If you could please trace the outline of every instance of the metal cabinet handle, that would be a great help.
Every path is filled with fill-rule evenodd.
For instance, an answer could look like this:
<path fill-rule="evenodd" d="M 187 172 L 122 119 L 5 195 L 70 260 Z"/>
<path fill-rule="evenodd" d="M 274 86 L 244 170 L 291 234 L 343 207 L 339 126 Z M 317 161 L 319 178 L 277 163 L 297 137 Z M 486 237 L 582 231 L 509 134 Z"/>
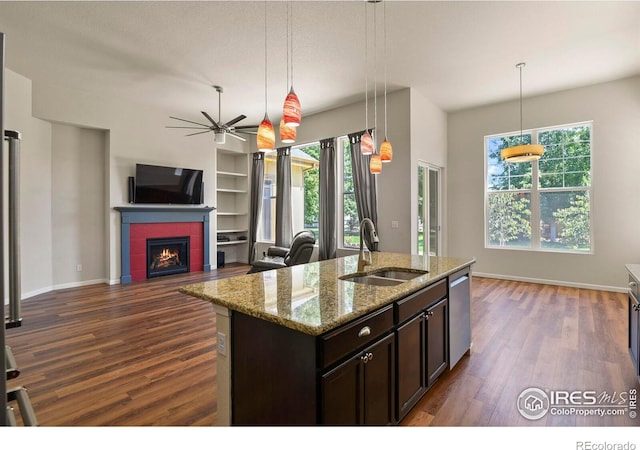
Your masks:
<path fill-rule="evenodd" d="M 366 326 L 365 325 L 358 333 L 358 337 L 370 336 L 371 331 L 370 327 Z"/>
<path fill-rule="evenodd" d="M 635 288 L 637 285 L 638 284 L 634 281 L 630 282 L 629 283 L 629 287 L 631 288 Z"/>
<path fill-rule="evenodd" d="M 368 360 L 370 361 L 372 360 L 374 355 L 372 354 L 374 353 L 369 352 L 368 354 L 367 352 Z"/>
<path fill-rule="evenodd" d="M 369 359 L 368 354 L 363 354 L 365 355 L 362 355 L 360 359 L 361 359 L 361 362 L 362 360 L 365 365 L 367 363 Z"/>

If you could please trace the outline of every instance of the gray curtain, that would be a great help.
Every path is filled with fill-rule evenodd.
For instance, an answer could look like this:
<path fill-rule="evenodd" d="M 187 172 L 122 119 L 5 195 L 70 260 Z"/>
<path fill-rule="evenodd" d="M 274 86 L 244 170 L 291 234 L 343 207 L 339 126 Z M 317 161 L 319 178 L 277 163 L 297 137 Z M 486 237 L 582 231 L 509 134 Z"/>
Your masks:
<path fill-rule="evenodd" d="M 259 222 L 262 204 L 264 177 L 264 153 L 260 152 L 255 152 L 253 156 L 251 176 L 251 180 L 249 214 L 249 251 L 248 258 L 250 265 L 255 259 L 255 246 L 257 239 L 257 231 L 259 226 Z"/>
<path fill-rule="evenodd" d="M 336 234 L 336 138 L 328 138 L 320 141 L 319 194 L 319 259 L 323 260 L 335 258 L 337 245 Z"/>
<path fill-rule="evenodd" d="M 370 156 L 362 155 L 360 148 L 360 140 L 361 136 L 364 131 L 347 135 L 350 141 L 353 179 L 359 222 L 368 217 L 373 222 L 376 229 L 378 229 L 377 218 L 377 207 L 376 176 L 370 173 L 369 166 L 369 160 Z M 372 242 L 369 228 L 365 227 L 364 232 L 364 241 L 370 251 L 378 251 L 378 244 Z"/>
<path fill-rule="evenodd" d="M 290 247 L 292 238 L 292 215 L 291 192 L 291 147 L 277 148 L 276 180 L 276 234 L 275 245 L 282 247 Z"/>

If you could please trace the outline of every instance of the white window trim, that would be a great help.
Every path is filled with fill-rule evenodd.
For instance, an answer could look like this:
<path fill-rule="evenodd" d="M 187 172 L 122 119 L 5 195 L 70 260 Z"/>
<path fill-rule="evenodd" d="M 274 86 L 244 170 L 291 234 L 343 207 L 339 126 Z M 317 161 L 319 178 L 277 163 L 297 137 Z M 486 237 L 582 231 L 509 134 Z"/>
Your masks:
<path fill-rule="evenodd" d="M 487 143 L 490 138 L 520 135 L 520 131 L 493 134 L 484 136 L 484 223 L 484 249 L 496 250 L 559 253 L 585 255 L 595 255 L 594 226 L 594 135 L 594 121 L 591 120 L 526 130 L 522 130 L 522 134 L 532 134 L 532 143 L 537 143 L 539 133 L 550 130 L 590 125 L 590 168 L 591 182 L 589 187 L 539 188 L 537 182 L 533 184 L 531 189 L 521 189 L 498 191 L 502 193 L 531 193 L 531 222 L 532 226 L 531 239 L 532 247 L 510 247 L 490 245 L 487 226 L 489 213 L 488 209 L 488 154 Z M 571 249 L 563 249 L 545 248 L 540 245 L 540 228 L 532 225 L 540 221 L 540 211 L 539 204 L 540 192 L 552 192 L 575 191 L 580 190 L 589 192 L 590 204 L 589 222 L 590 240 L 590 251 L 579 251 Z M 532 167 L 532 180 L 538 180 L 538 166 L 537 161 Z M 532 246 L 537 242 L 537 247 Z"/>

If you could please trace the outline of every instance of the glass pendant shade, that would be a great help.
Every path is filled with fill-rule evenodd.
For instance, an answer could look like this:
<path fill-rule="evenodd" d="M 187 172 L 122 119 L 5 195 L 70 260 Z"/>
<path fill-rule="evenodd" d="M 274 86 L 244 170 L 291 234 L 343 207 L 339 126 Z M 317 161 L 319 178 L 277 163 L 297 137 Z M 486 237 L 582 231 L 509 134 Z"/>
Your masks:
<path fill-rule="evenodd" d="M 291 86 L 290 90 L 285 100 L 283 108 L 283 117 L 286 125 L 290 127 L 296 127 L 300 125 L 301 119 L 301 106 L 298 97 L 294 91 L 293 86 Z"/>
<path fill-rule="evenodd" d="M 533 161 L 540 159 L 544 152 L 544 148 L 542 145 L 532 144 L 526 144 L 506 148 L 501 151 L 501 157 L 505 162 L 514 163 Z"/>
<path fill-rule="evenodd" d="M 368 131 L 365 131 L 361 137 L 361 154 L 366 155 L 370 155 L 373 153 L 374 149 L 373 139 L 371 135 Z"/>
<path fill-rule="evenodd" d="M 380 153 L 381 161 L 384 163 L 390 162 L 392 161 L 393 151 L 391 143 L 385 138 L 381 145 L 380 149 Z"/>
<path fill-rule="evenodd" d="M 382 169 L 382 162 L 380 154 L 372 154 L 370 160 L 370 172 L 373 174 L 380 174 Z"/>
<path fill-rule="evenodd" d="M 275 145 L 275 133 L 274 128 L 272 123 L 269 119 L 266 112 L 262 121 L 259 126 L 257 134 L 257 149 L 260 151 L 270 151 L 274 149 Z"/>
<path fill-rule="evenodd" d="M 297 132 L 297 128 L 288 126 L 284 123 L 284 118 L 282 118 L 279 125 L 280 141 L 283 143 L 294 143 L 296 139 Z"/>

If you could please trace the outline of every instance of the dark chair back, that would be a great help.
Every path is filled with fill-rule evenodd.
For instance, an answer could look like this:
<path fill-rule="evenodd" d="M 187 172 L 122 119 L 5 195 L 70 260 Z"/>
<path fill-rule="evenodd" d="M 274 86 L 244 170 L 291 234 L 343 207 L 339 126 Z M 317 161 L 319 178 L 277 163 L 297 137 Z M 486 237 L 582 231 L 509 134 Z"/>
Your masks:
<path fill-rule="evenodd" d="M 316 239 L 312 230 L 303 230 L 295 235 L 293 239 L 288 254 L 284 257 L 284 262 L 287 266 L 291 266 L 306 263 L 310 261 Z"/>

